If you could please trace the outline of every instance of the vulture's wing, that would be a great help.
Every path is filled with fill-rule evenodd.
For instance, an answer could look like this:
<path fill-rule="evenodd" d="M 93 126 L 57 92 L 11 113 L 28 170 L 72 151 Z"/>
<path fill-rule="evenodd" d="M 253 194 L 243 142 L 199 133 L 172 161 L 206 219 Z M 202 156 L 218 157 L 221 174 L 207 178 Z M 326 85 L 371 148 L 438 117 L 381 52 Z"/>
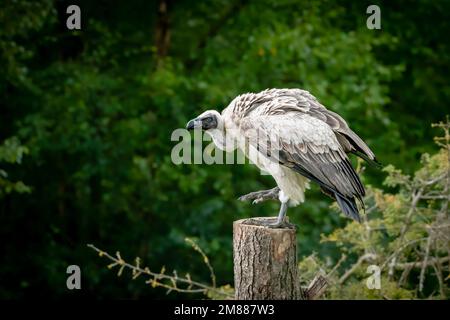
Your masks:
<path fill-rule="evenodd" d="M 307 114 L 326 123 L 334 132 L 338 141 L 345 152 L 349 153 L 349 152 L 353 153 L 374 165 L 379 165 L 379 164 L 374 154 L 364 141 L 353 131 L 349 127 L 345 120 L 339 115 L 327 109 L 312 95 L 307 91 L 299 89 L 281 89 L 272 91 L 279 99 L 286 101 L 290 99 L 296 100 L 296 105 L 290 107 L 290 111 L 295 111 Z M 280 105 L 280 111 L 284 112 L 287 111 L 283 105 Z"/>
<path fill-rule="evenodd" d="M 250 144 L 265 155 L 269 155 L 272 159 L 292 169 L 320 185 L 323 191 L 337 200 L 344 213 L 355 220 L 359 221 L 358 209 L 355 203 L 355 198 L 362 202 L 362 198 L 365 194 L 364 188 L 358 176 L 351 165 L 346 155 L 329 125 L 323 121 L 306 114 L 294 113 L 281 114 L 277 112 L 270 113 L 270 108 L 266 108 L 265 114 L 251 114 L 241 119 L 240 126 L 242 134 L 247 138 Z"/>

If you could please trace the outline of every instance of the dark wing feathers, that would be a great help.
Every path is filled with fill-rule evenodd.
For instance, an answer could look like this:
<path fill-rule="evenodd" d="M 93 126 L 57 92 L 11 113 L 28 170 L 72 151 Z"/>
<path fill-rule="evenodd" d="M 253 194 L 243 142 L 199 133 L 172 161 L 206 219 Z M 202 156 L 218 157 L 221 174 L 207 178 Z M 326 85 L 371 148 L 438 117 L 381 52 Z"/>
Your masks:
<path fill-rule="evenodd" d="M 342 209 L 345 215 L 359 222 L 361 222 L 361 221 L 356 204 L 353 198 L 348 198 L 342 197 L 338 194 L 336 194 L 336 199 L 338 203 L 340 208 Z"/>
<path fill-rule="evenodd" d="M 332 190 L 337 191 L 343 195 L 351 197 L 355 196 L 361 198 L 365 196 L 365 190 L 358 176 L 354 170 L 346 156 L 336 151 L 329 149 L 326 152 L 317 154 L 307 149 L 306 152 L 302 152 L 296 148 L 292 150 L 284 150 L 284 160 L 290 163 L 295 163 L 301 165 L 304 169 L 312 174 L 325 185 Z"/>
<path fill-rule="evenodd" d="M 355 203 L 355 197 L 363 205 L 362 199 L 365 194 L 364 188 L 358 176 L 344 152 L 340 150 L 335 150 L 325 145 L 316 145 L 311 141 L 299 141 L 293 142 L 291 139 L 295 134 L 286 130 L 283 126 L 283 118 L 275 115 L 263 119 L 259 121 L 253 118 L 244 119 L 242 124 L 248 134 L 252 130 L 259 131 L 258 138 L 250 137 L 249 142 L 258 150 L 264 154 L 272 156 L 274 161 L 277 161 L 283 165 L 288 167 L 321 186 L 325 193 L 337 200 L 343 212 L 351 218 L 359 221 L 358 209 Z M 268 127 L 273 129 L 278 126 L 280 132 L 284 132 L 285 136 L 278 135 L 279 141 L 274 142 L 264 138 L 273 135 L 273 132 L 268 132 Z M 270 127 L 267 122 L 271 122 Z"/>
<path fill-rule="evenodd" d="M 316 108 L 311 108 L 309 114 L 314 117 L 320 119 L 326 123 L 331 127 L 340 143 L 345 151 L 353 153 L 362 158 L 370 163 L 377 162 L 374 154 L 367 145 L 355 132 L 350 129 L 345 121 L 337 114 L 333 112 L 328 110 L 321 105 L 319 108 L 316 104 L 312 104 L 312 106 L 316 106 Z"/>
<path fill-rule="evenodd" d="M 327 194 L 336 200 L 344 213 L 349 217 L 357 221 L 360 221 L 356 204 L 354 199 L 356 198 L 364 208 L 363 198 L 365 194 L 364 188 L 358 176 L 347 158 L 341 158 L 339 154 L 335 151 L 330 150 L 322 154 L 315 154 L 308 150 L 306 153 L 300 152 L 294 152 L 287 150 L 283 150 L 279 152 L 280 163 L 291 168 L 312 181 L 316 182 L 322 189 Z M 337 156 L 340 161 L 334 162 Z"/>

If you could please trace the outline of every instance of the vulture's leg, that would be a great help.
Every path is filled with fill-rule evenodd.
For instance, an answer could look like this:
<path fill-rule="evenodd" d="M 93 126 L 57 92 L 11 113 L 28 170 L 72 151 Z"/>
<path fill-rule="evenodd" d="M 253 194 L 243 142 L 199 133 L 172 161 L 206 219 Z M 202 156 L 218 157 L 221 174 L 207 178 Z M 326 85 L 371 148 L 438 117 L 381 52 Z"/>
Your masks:
<path fill-rule="evenodd" d="M 238 198 L 238 200 L 242 201 L 253 200 L 252 204 L 254 204 L 267 200 L 277 200 L 279 196 L 279 191 L 280 191 L 279 187 L 277 187 L 267 190 L 258 191 L 249 193 Z"/>
<path fill-rule="evenodd" d="M 295 225 L 288 223 L 285 220 L 287 210 L 288 206 L 288 202 L 282 202 L 281 205 L 280 210 L 277 219 L 278 220 L 274 223 L 269 224 L 266 226 L 270 228 L 289 227 L 295 227 Z"/>

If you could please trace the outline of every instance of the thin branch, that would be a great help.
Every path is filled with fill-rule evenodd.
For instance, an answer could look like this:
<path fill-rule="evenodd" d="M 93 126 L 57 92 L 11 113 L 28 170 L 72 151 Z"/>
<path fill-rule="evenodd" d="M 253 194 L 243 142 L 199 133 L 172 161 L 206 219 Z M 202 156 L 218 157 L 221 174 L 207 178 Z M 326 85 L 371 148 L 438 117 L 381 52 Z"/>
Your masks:
<path fill-rule="evenodd" d="M 411 240 L 404 244 L 392 253 L 385 261 L 382 265 L 381 268 L 381 270 L 383 270 L 389 261 L 400 254 L 400 252 L 404 250 L 409 246 L 416 243 L 427 239 L 427 237 L 422 237 L 424 238 L 420 238 Z M 396 267 L 397 263 L 393 266 Z"/>
<path fill-rule="evenodd" d="M 442 195 L 438 195 L 434 196 L 430 195 L 431 196 L 422 196 L 421 199 L 428 200 L 443 200 L 448 199 L 450 198 L 450 194 L 449 196 Z"/>
<path fill-rule="evenodd" d="M 329 279 L 330 279 L 332 275 L 347 258 L 347 255 L 343 254 L 339 260 L 333 268 L 327 275 L 326 277 Z"/>
<path fill-rule="evenodd" d="M 424 259 L 422 263 L 421 270 L 419 278 L 419 291 L 422 292 L 423 290 L 423 286 L 425 275 L 425 270 L 427 266 L 429 256 L 430 246 L 431 248 L 432 239 L 431 235 L 430 235 L 427 240 L 425 255 Z"/>
<path fill-rule="evenodd" d="M 399 244 L 402 245 L 406 232 L 409 228 L 412 217 L 413 214 L 416 208 L 417 204 L 421 197 L 423 192 L 423 187 L 416 192 L 413 192 L 412 197 L 411 205 L 408 211 L 402 230 L 401 229 Z M 395 266 L 397 262 L 398 256 L 396 253 L 393 257 L 389 266 L 388 276 L 389 280 L 393 278 Z"/>
<path fill-rule="evenodd" d="M 198 252 L 199 252 L 202 257 L 205 264 L 209 270 L 212 283 L 212 285 L 215 289 L 216 285 L 216 279 L 214 271 L 209 261 L 209 259 L 203 251 L 192 239 L 188 238 L 186 238 L 185 241 L 189 243 L 192 247 L 192 248 Z"/>
<path fill-rule="evenodd" d="M 442 272 L 442 267 L 438 259 L 435 259 L 432 265 L 435 271 L 435 274 L 438 280 L 440 294 L 442 298 L 443 299 L 447 298 L 445 297 L 444 282 Z"/>
<path fill-rule="evenodd" d="M 415 261 L 417 262 L 398 263 L 396 265 L 396 269 L 401 270 L 403 270 L 409 268 L 415 268 L 422 267 L 423 263 L 422 261 Z M 443 264 L 450 261 L 450 257 L 443 257 L 441 258 L 437 258 L 439 262 L 439 263 Z M 428 261 L 426 265 L 427 267 L 432 265 L 435 261 Z M 436 259 L 435 257 L 432 259 Z"/>
<path fill-rule="evenodd" d="M 397 284 L 398 287 L 400 287 L 404 285 L 405 284 L 408 277 L 410 273 L 413 268 L 413 265 L 407 265 L 409 266 L 405 266 L 400 278 Z M 399 268 L 399 264 L 396 264 L 396 268 Z"/>
<path fill-rule="evenodd" d="M 101 250 L 91 244 L 86 245 L 97 252 L 100 257 L 105 257 L 113 262 L 107 267 L 111 269 L 116 266 L 120 266 L 118 275 L 120 275 L 125 267 L 133 271 L 133 279 L 137 278 L 138 275 L 143 274 L 149 275 L 153 278 L 145 282 L 150 284 L 154 287 L 158 286 L 166 288 L 169 291 L 175 291 L 187 293 L 202 293 L 206 294 L 208 290 L 229 298 L 233 298 L 234 296 L 217 288 L 209 286 L 199 282 L 191 280 L 189 275 L 185 278 L 181 278 L 176 275 L 176 273 L 172 276 L 164 274 L 165 270 L 164 266 L 160 273 L 151 272 L 148 268 L 142 268 L 138 265 L 133 265 L 125 261 L 120 257 L 120 253 L 117 253 L 117 258 L 104 251 Z M 175 283 L 182 283 L 188 285 L 187 289 L 177 287 Z M 169 280 L 173 285 L 168 285 L 158 280 Z M 191 288 L 196 287 L 198 288 Z"/>
<path fill-rule="evenodd" d="M 338 284 L 343 284 L 357 269 L 361 264 L 367 260 L 376 259 L 376 255 L 372 254 L 368 253 L 370 254 L 365 254 L 359 257 L 359 258 L 355 264 L 348 270 L 345 272 L 343 276 L 341 276 L 338 282 L 340 283 Z"/>
<path fill-rule="evenodd" d="M 435 184 L 440 181 L 446 178 L 447 174 L 445 173 L 433 179 L 429 180 L 418 180 L 423 187 L 429 186 Z"/>

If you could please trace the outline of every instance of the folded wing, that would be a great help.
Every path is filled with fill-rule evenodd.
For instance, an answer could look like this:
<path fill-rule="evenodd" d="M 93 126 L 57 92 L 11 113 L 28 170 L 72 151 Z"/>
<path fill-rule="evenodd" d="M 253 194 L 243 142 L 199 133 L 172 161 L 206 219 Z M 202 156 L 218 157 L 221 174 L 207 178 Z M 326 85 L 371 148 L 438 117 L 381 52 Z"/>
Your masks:
<path fill-rule="evenodd" d="M 309 179 L 319 184 L 325 193 L 336 199 L 344 213 L 351 218 L 359 221 L 358 210 L 354 199 L 358 199 L 362 204 L 362 198 L 365 194 L 364 188 L 358 176 L 351 165 L 341 145 L 331 127 L 325 122 L 305 113 L 292 110 L 288 112 L 275 112 L 273 108 L 268 107 L 259 110 L 266 110 L 262 114 L 258 112 L 250 113 L 240 121 L 242 133 L 257 150 L 283 165 L 290 168 Z"/>
<path fill-rule="evenodd" d="M 379 164 L 373 152 L 361 138 L 352 130 L 349 127 L 345 120 L 339 115 L 334 112 L 327 109 L 312 95 L 307 91 L 299 89 L 271 89 L 266 91 L 268 95 L 275 97 L 272 101 L 272 112 L 280 114 L 285 114 L 290 112 L 306 114 L 322 121 L 328 125 L 333 131 L 339 143 L 344 151 L 348 153 L 353 153 L 370 163 L 375 165 Z"/>

